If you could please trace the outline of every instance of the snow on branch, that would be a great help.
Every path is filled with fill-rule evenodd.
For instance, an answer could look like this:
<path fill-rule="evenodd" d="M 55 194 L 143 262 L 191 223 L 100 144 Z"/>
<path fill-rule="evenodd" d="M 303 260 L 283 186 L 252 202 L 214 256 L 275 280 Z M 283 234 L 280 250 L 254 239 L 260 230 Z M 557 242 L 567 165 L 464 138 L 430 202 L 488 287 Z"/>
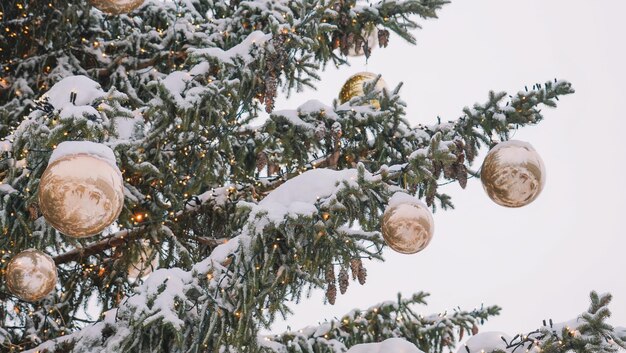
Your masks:
<path fill-rule="evenodd" d="M 534 353 L 547 352 L 608 353 L 626 349 L 626 336 L 623 328 L 614 328 L 605 321 L 611 315 L 607 307 L 611 300 L 610 294 L 599 294 L 594 291 L 590 293 L 591 303 L 590 308 L 575 319 L 560 323 L 553 323 L 551 318 L 547 323 L 544 319 L 543 326 L 536 330 L 526 334 L 518 334 L 513 337 L 499 332 L 484 332 L 473 337 L 463 346 L 456 353 L 487 353 L 496 352 L 501 353 L 530 352 Z"/>
<path fill-rule="evenodd" d="M 261 31 L 254 31 L 247 36 L 243 41 L 229 49 L 225 50 L 217 48 L 190 49 L 189 52 L 192 57 L 200 57 L 217 59 L 220 62 L 234 64 L 249 64 L 253 59 L 251 53 L 254 49 L 262 46 L 272 38 L 272 34 L 267 34 Z"/>
<path fill-rule="evenodd" d="M 495 306 L 467 311 L 455 310 L 453 314 L 445 313 L 427 316 L 415 314 L 414 309 L 415 304 L 424 304 L 428 293 L 419 292 L 408 298 L 403 298 L 398 294 L 398 301 L 389 301 L 377 304 L 366 310 L 353 310 L 339 319 L 323 323 L 318 326 L 313 326 L 276 335 L 259 336 L 260 345 L 268 350 L 276 353 L 294 351 L 294 347 L 298 347 L 302 351 L 316 351 L 330 348 L 332 352 L 356 351 L 361 352 L 376 351 L 382 347 L 377 342 L 396 338 L 408 343 L 413 347 L 418 346 L 421 350 L 432 353 L 440 352 L 447 348 L 453 347 L 456 340 L 463 337 L 463 332 L 475 332 L 477 325 L 491 316 L 498 314 L 499 308 Z"/>

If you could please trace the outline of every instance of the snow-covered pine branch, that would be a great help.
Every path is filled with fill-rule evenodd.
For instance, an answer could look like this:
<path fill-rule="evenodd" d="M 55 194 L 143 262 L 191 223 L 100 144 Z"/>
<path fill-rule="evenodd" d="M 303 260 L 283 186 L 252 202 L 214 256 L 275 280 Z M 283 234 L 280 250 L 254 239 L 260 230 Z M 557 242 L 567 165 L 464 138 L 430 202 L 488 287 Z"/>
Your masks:
<path fill-rule="evenodd" d="M 311 326 L 298 330 L 260 337 L 260 344 L 266 351 L 279 353 L 288 352 L 299 352 L 320 351 L 343 352 L 354 346 L 366 343 L 373 343 L 382 342 L 390 338 L 401 338 L 414 344 L 424 352 L 440 352 L 453 347 L 456 341 L 477 331 L 480 324 L 491 316 L 497 315 L 500 309 L 495 306 L 467 311 L 456 310 L 452 313 L 444 313 L 425 316 L 415 313 L 415 304 L 426 304 L 425 298 L 429 295 L 420 291 L 409 298 L 402 298 L 399 294 L 397 301 L 389 301 L 377 304 L 365 310 L 353 310 L 337 320 L 329 321 L 317 326 Z M 372 350 L 376 348 L 375 344 L 371 346 Z"/>
<path fill-rule="evenodd" d="M 543 326 L 536 330 L 528 333 L 512 336 L 498 332 L 489 332 L 481 333 L 473 337 L 463 346 L 458 349 L 457 353 L 513 353 L 522 351 L 536 353 L 552 353 L 575 352 L 579 353 L 606 352 L 618 352 L 626 349 L 626 335 L 623 328 L 615 328 L 606 322 L 610 313 L 607 307 L 611 300 L 611 294 L 599 294 L 594 291 L 590 293 L 591 304 L 588 310 L 570 321 L 559 323 L 553 323 L 551 319 L 543 322 Z"/>

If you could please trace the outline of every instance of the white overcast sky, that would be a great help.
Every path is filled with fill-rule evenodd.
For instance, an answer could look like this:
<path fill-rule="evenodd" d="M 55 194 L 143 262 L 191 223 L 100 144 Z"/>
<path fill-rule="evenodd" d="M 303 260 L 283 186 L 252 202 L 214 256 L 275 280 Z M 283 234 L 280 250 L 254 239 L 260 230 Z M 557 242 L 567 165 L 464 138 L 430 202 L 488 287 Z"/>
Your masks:
<path fill-rule="evenodd" d="M 588 293 L 592 290 L 614 293 L 612 324 L 626 327 L 626 179 L 625 139 L 626 123 L 623 107 L 626 100 L 626 20 L 626 2 L 619 0 L 588 1 L 578 0 L 454 0 L 440 12 L 440 19 L 423 23 L 423 30 L 416 32 L 418 46 L 409 46 L 395 36 L 387 49 L 375 50 L 366 70 L 381 74 L 391 87 L 404 81 L 401 95 L 408 105 L 408 119 L 413 123 L 434 123 L 437 115 L 447 120 L 460 116 L 462 107 L 485 101 L 489 90 L 516 92 L 528 85 L 556 78 L 571 80 L 577 92 L 562 99 L 557 109 L 544 109 L 546 119 L 537 126 L 520 129 L 514 138 L 530 142 L 544 158 L 548 176 L 544 191 L 535 202 L 521 209 L 506 209 L 491 202 L 483 191 L 479 180 L 471 179 L 465 191 L 453 184 L 444 190 L 453 196 L 456 210 L 435 213 L 436 234 L 428 248 L 416 255 L 400 255 L 387 248 L 385 263 L 367 263 L 368 279 L 365 287 L 353 282 L 346 295 L 338 296 L 336 306 L 322 305 L 324 293 L 318 292 L 295 308 L 295 315 L 273 327 L 277 333 L 290 326 L 295 329 L 339 316 L 356 307 L 366 308 L 380 301 L 393 300 L 398 291 L 407 295 L 420 290 L 431 292 L 429 306 L 420 311 L 425 314 L 441 312 L 459 306 L 468 310 L 486 303 L 503 306 L 502 314 L 486 324 L 482 331 L 501 331 L 511 334 L 533 330 L 550 318 L 557 322 L 572 319 L 588 308 Z M 349 75 L 366 69 L 364 58 L 356 58 L 350 67 L 325 71 L 317 92 L 308 91 L 278 102 L 277 109 L 290 109 L 313 97 L 330 104 Z"/>

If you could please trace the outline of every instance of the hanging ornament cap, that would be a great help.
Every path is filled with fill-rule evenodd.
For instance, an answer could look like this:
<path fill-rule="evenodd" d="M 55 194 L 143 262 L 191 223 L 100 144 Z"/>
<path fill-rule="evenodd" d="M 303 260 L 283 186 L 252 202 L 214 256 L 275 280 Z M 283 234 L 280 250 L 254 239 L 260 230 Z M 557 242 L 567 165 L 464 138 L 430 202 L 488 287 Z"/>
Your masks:
<path fill-rule="evenodd" d="M 494 202 L 504 207 L 522 207 L 534 201 L 540 195 L 545 183 L 545 166 L 540 156 L 530 144 L 522 141 L 510 140 L 498 144 L 488 152 L 481 169 L 481 180 L 485 191 Z"/>

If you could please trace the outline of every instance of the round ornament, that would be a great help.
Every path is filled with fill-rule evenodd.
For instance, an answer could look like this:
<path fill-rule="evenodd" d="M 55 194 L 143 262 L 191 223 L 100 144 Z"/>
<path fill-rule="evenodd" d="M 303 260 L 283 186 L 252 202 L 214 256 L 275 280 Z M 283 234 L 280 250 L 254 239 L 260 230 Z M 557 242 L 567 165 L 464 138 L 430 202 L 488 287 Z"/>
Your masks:
<path fill-rule="evenodd" d="M 79 238 L 92 236 L 101 232 L 115 221 L 121 212 L 124 200 L 123 189 L 123 181 L 121 173 L 115 164 L 115 158 L 112 151 L 104 145 L 88 142 L 62 142 L 51 156 L 49 164 L 41 177 L 39 189 L 39 206 L 44 217 L 55 229 L 68 236 Z"/>
<path fill-rule="evenodd" d="M 432 238 L 434 233 L 434 221 L 431 213 L 425 205 L 414 197 L 407 194 L 397 193 L 390 200 L 388 206 L 383 215 L 381 228 L 383 237 L 388 245 L 394 250 L 400 253 L 407 254 L 411 254 L 416 253 L 422 250 L 428 245 Z"/>
<path fill-rule="evenodd" d="M 144 0 L 90 0 L 91 5 L 97 8 L 101 11 L 113 15 L 118 15 L 128 13 L 132 11 L 138 7 L 143 4 Z"/>
<path fill-rule="evenodd" d="M 128 268 L 128 276 L 129 280 L 134 281 L 140 278 L 145 278 L 150 274 L 158 267 L 159 259 L 159 254 L 150 244 L 147 240 L 142 240 L 140 248 L 138 252 L 134 257 L 133 261 L 134 260 Z"/>
<path fill-rule="evenodd" d="M 485 191 L 494 202 L 502 206 L 511 207 L 523 207 L 536 199 L 542 190 L 545 183 L 545 166 L 540 156 L 529 143 L 513 140 L 500 143 L 490 150 L 483 163 L 481 170 L 481 180 Z"/>
<path fill-rule="evenodd" d="M 28 249 L 18 254 L 11 259 L 6 268 L 6 283 L 9 291 L 18 297 L 26 301 L 32 302 L 40 300 L 49 294 L 55 287 L 57 280 L 57 270 L 53 259 L 45 253 L 34 249 Z"/>
<path fill-rule="evenodd" d="M 353 57 L 357 57 L 365 55 L 364 43 L 367 42 L 367 47 L 370 51 L 377 47 L 378 43 L 378 32 L 375 26 L 371 26 L 363 30 L 361 39 L 357 41 L 354 45 L 349 48 L 347 55 Z"/>
<path fill-rule="evenodd" d="M 362 96 L 364 93 L 364 83 L 372 81 L 376 79 L 378 75 L 368 72 L 360 72 L 350 77 L 344 84 L 341 89 L 339 96 L 340 103 L 343 104 L 355 97 Z M 375 86 L 375 90 L 380 90 L 387 89 L 387 86 L 384 80 L 380 77 Z M 376 99 L 370 100 L 370 104 L 377 109 L 380 109 L 380 102 Z"/>

